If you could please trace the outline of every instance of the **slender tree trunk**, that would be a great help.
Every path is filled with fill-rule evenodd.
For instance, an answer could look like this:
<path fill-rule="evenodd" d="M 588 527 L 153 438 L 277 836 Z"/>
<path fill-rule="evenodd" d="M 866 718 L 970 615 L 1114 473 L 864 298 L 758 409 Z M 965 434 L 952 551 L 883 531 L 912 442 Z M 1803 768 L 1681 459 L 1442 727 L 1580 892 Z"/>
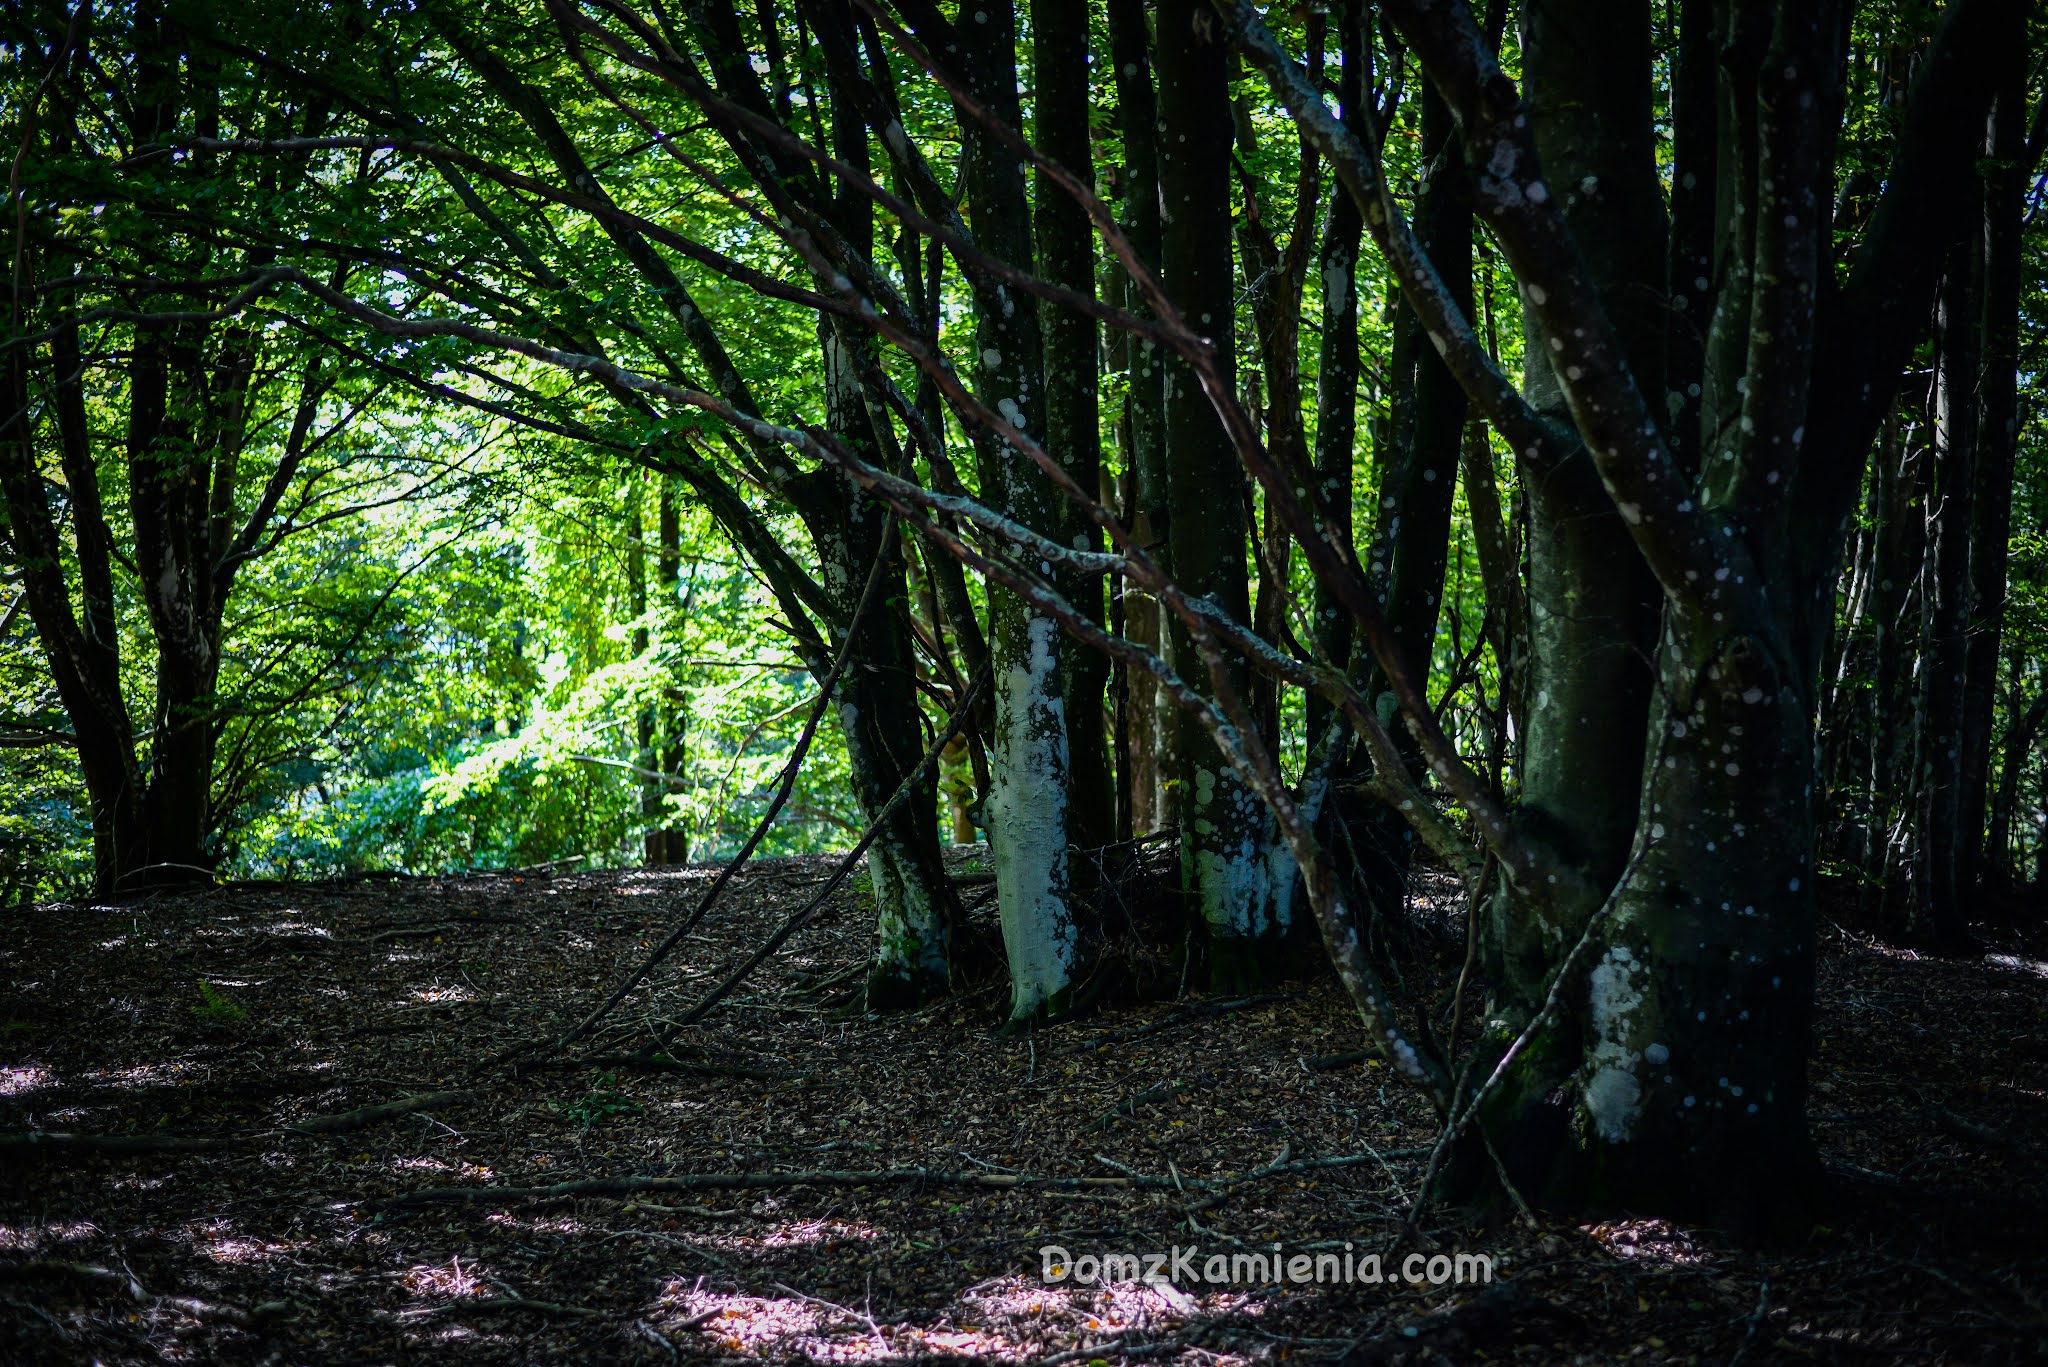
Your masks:
<path fill-rule="evenodd" d="M 1105 7 L 1123 147 L 1122 225 L 1135 251 L 1156 271 L 1159 265 L 1161 236 L 1157 112 L 1146 7 L 1138 0 L 1108 0 Z M 1164 356 L 1152 341 L 1118 334 L 1127 380 L 1124 417 L 1118 429 L 1126 441 L 1127 491 L 1126 524 L 1155 557 L 1170 568 L 1168 483 L 1165 462 Z M 1142 836 L 1175 824 L 1171 767 L 1161 763 L 1173 725 L 1173 708 L 1148 672 L 1131 673 L 1127 706 L 1129 746 L 1120 763 L 1127 769 L 1132 833 Z M 1159 604 L 1143 594 L 1126 594 L 1124 602 L 1125 634 L 1136 643 L 1164 651 Z M 1139 306 L 1134 289 L 1126 289 L 1125 307 Z"/>
<path fill-rule="evenodd" d="M 688 832 L 664 800 L 678 792 L 687 759 L 687 701 L 681 691 L 671 685 L 664 688 L 655 711 L 653 768 L 668 777 L 663 782 L 656 829 L 649 834 L 648 863 L 679 865 L 689 862 Z M 658 476 L 658 536 L 656 570 L 657 602 L 664 617 L 687 610 L 687 604 L 677 604 L 681 566 L 680 519 L 672 479 Z"/>
<path fill-rule="evenodd" d="M 2005 866 L 2004 846 L 1983 843 L 1994 711 L 2005 608 L 2018 426 L 2017 386 L 2021 254 L 2026 180 L 2026 53 L 2019 48 L 1999 55 L 2002 68 L 1986 133 L 1982 217 L 1975 250 L 1982 262 L 1979 371 L 1975 388 L 1977 449 L 1970 541 L 1971 600 L 1966 648 L 1966 675 L 1959 732 L 1958 823 L 1960 873 L 1967 886 L 1975 883 L 1981 868 L 2002 873 Z M 1987 847 L 1992 853 L 1988 863 L 1979 857 Z"/>
<path fill-rule="evenodd" d="M 1971 879 L 1966 852 L 1981 844 L 1981 830 L 1965 830 L 1962 803 L 1962 742 L 1971 587 L 1971 537 L 1978 448 L 1976 387 L 1979 380 L 1977 253 L 1966 244 L 1956 252 L 1940 301 L 1936 431 L 1937 489 L 1928 514 L 1931 554 L 1926 566 L 1927 631 L 1921 667 L 1924 690 L 1921 785 L 1923 815 L 1921 877 L 1924 894 L 1912 907 L 1908 927 L 1940 948 L 1958 946 L 1967 936 L 1963 902 Z"/>
<path fill-rule="evenodd" d="M 2023 711 L 2014 708 L 2001 758 L 1996 796 L 1991 804 L 1989 834 L 1986 845 L 1985 870 L 1988 877 L 2007 883 L 2014 881 L 2015 873 L 2011 844 L 2021 778 L 2030 760 L 2033 743 L 2048 712 L 2048 693 L 2040 693 Z"/>
<path fill-rule="evenodd" d="M 1393 380 L 1395 415 L 1380 446 L 1376 536 L 1372 558 L 1392 638 L 1411 677 L 1426 688 L 1430 677 L 1448 561 L 1452 512 L 1463 442 L 1468 399 L 1411 309 L 1399 303 Z M 1468 321 L 1474 316 L 1472 225 L 1463 154 L 1448 106 L 1432 86 L 1421 91 L 1423 181 L 1415 207 L 1416 238 L 1432 259 L 1454 305 Z M 1377 915 L 1397 915 L 1405 901 L 1415 838 L 1403 814 L 1375 801 L 1338 803 L 1359 859 L 1349 873 L 1362 892 L 1362 909 Z M 1392 684 L 1375 661 L 1365 675 L 1365 696 L 1392 704 Z M 1411 732 L 1399 727 L 1395 733 L 1398 751 L 1410 772 L 1421 772 L 1421 757 Z"/>
<path fill-rule="evenodd" d="M 883 587 L 855 629 L 854 667 L 841 676 L 837 710 L 857 796 L 869 822 L 877 821 L 900 787 L 911 782 L 913 791 L 872 844 L 866 860 L 877 909 L 877 951 L 867 982 L 866 999 L 873 1009 L 911 1008 L 950 990 L 952 931 L 958 914 L 938 846 L 935 781 L 915 776 L 924 748 L 924 723 L 918 706 L 905 563 L 893 518 L 834 467 L 806 474 L 807 495 L 799 505 L 823 554 L 824 584 L 839 603 L 842 622 L 853 623 L 878 560 Z M 865 376 L 878 362 L 873 335 L 848 319 L 819 319 L 828 429 L 871 464 L 890 465 L 869 404 Z M 852 185 L 840 184 L 828 208 L 833 226 L 855 256 L 867 261 L 875 255 L 872 202 Z M 834 80 L 831 114 L 834 156 L 865 176 L 869 163 L 868 128 L 856 101 Z"/>
<path fill-rule="evenodd" d="M 1321 329 L 1318 348 L 1314 474 L 1317 497 L 1326 516 L 1324 536 L 1348 552 L 1352 544 L 1354 461 L 1357 432 L 1356 404 L 1359 379 L 1359 264 L 1363 219 L 1355 200 L 1338 185 L 1332 195 L 1317 250 Z M 1359 132 L 1374 114 L 1365 101 L 1369 87 L 1370 37 L 1365 27 L 1363 0 L 1343 0 L 1334 13 L 1343 62 L 1338 82 L 1339 117 Z M 1329 586 L 1318 583 L 1313 602 L 1314 642 L 1324 659 L 1340 668 L 1349 664 L 1353 623 Z M 1306 703 L 1307 732 L 1312 744 L 1321 737 L 1332 710 L 1326 701 L 1312 694 Z"/>
<path fill-rule="evenodd" d="M 1089 66 L 1080 56 L 1090 49 L 1088 0 L 1031 0 L 1034 134 L 1039 152 L 1092 188 L 1094 184 Z M 1042 442 L 1080 487 L 1093 493 L 1099 488 L 1101 467 L 1097 372 L 1098 328 L 1087 315 L 1048 303 L 1040 303 L 1046 424 Z M 1110 841 L 1114 827 L 1113 786 L 1103 722 L 1108 663 L 1102 654 L 1062 641 L 1061 686 L 1069 739 L 1070 843 L 1089 849 Z M 1037 274 L 1046 281 L 1092 299 L 1095 291 L 1095 241 L 1084 207 L 1049 176 L 1036 177 L 1033 219 Z M 1093 621 L 1104 621 L 1103 583 L 1098 579 L 1068 578 L 1063 594 Z M 1100 549 L 1101 535 L 1063 500 L 1062 543 Z M 1071 870 L 1077 886 L 1086 884 L 1093 867 L 1084 863 Z"/>

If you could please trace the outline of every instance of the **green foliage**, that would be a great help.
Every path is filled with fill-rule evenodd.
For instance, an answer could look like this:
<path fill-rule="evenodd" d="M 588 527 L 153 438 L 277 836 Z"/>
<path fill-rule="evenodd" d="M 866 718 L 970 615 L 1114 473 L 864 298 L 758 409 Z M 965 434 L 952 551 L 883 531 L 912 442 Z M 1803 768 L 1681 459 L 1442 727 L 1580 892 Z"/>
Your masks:
<path fill-rule="evenodd" d="M 200 1002 L 191 1008 L 193 1014 L 206 1024 L 235 1025 L 245 1022 L 249 1017 L 247 1009 L 205 979 L 198 979 Z"/>
<path fill-rule="evenodd" d="M 643 1108 L 616 1090 L 616 1077 L 607 1073 L 599 1075 L 592 1089 L 581 1097 L 564 1105 L 549 1101 L 550 1110 L 586 1129 L 616 1117 L 640 1112 Z"/>

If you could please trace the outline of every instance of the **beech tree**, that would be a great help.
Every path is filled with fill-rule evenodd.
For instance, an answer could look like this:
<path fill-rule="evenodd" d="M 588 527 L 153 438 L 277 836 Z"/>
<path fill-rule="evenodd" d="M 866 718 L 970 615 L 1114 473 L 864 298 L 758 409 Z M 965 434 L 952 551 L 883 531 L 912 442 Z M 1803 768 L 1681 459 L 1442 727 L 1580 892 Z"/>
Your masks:
<path fill-rule="evenodd" d="M 460 462 L 377 487 L 352 427 L 379 398 L 380 383 L 361 381 L 278 319 L 248 311 L 285 264 L 269 225 L 332 188 L 344 196 L 364 168 L 345 166 L 318 189 L 303 156 L 257 164 L 171 146 L 178 134 L 306 137 L 328 131 L 332 108 L 221 52 L 193 56 L 187 16 L 154 6 L 102 16 L 83 6 L 9 26 L 16 63 L 37 78 L 17 116 L 21 155 L 11 200 L 19 222 L 0 375 L 0 480 L 8 548 L 69 730 L 46 738 L 75 750 L 90 804 L 95 885 L 104 892 L 206 879 L 219 861 L 221 827 L 247 777 L 241 740 L 223 750 L 223 739 L 264 711 L 250 683 L 270 665 L 230 661 L 229 605 L 251 565 L 290 539 L 387 500 L 450 485 Z M 147 663 L 123 661 L 123 609 L 137 601 L 147 620 Z M 339 670 L 370 624 L 362 621 L 326 662 Z M 314 670 L 297 697 L 333 686 Z M 339 285 L 348 267 L 315 264 Z M 353 461 L 360 477 L 336 478 Z"/>
<path fill-rule="evenodd" d="M 1526 6 L 1518 87 L 1464 5 L 1401 2 L 1388 9 L 1457 119 L 1476 210 L 1518 277 L 1530 346 L 1520 389 L 1494 367 L 1376 173 L 1369 147 L 1339 125 L 1248 6 L 1233 11 L 1242 41 L 1359 197 L 1437 348 L 1518 457 L 1530 498 L 1529 710 L 1521 805 L 1483 935 L 1491 999 L 1480 1089 L 1461 1106 L 1507 1159 L 1509 1178 L 1546 1201 L 1640 1204 L 1768 1223 L 1798 1210 L 1816 1175 L 1804 1118 L 1805 1041 L 1813 986 L 1813 717 L 1845 517 L 1957 227 L 1928 204 L 1966 204 L 1991 92 L 1976 74 L 2026 50 L 2022 7 L 1993 1 L 1953 5 L 1920 67 L 1877 205 L 1839 268 L 1832 226 L 1834 132 L 1843 96 L 1842 14 L 1828 6 L 1688 6 L 1677 33 L 1673 189 L 1667 204 L 1655 151 L 1648 12 L 1636 6 Z"/>
<path fill-rule="evenodd" d="M 2039 25 L 2016 0 L 1953 0 L 1932 19 L 1838 2 L 1531 0 L 1519 7 L 1412 0 L 1263 15 L 1246 2 L 819 0 L 674 10 L 622 0 L 539 0 L 488 9 L 344 10 L 335 22 L 402 60 L 354 64 L 281 41 L 256 64 L 300 112 L 270 126 L 172 112 L 131 141 L 254 179 L 309 178 L 351 212 L 265 221 L 267 258 L 242 296 L 212 270 L 208 337 L 232 337 L 255 302 L 424 400 L 585 449 L 633 470 L 623 529 L 634 658 L 656 599 L 675 609 L 683 510 L 706 514 L 750 569 L 818 691 L 810 726 L 838 724 L 876 900 L 868 1005 L 914 1006 L 952 989 L 959 915 L 938 840 L 939 759 L 970 772 L 995 878 L 1013 1023 L 1077 1014 L 1114 974 L 1125 924 L 1113 841 L 1173 837 L 1181 870 L 1169 954 L 1232 989 L 1289 973 L 1316 938 L 1375 1047 L 1443 1116 L 1445 1181 L 1568 1208 L 1629 1207 L 1789 1228 L 1816 1185 L 1804 1096 L 1821 861 L 1848 859 L 1937 943 L 1957 943 L 1981 869 L 2006 866 L 2041 717 L 2041 681 L 2008 623 L 2028 183 L 2048 139 L 2026 58 Z M 1409 1001 L 1393 953 L 1419 864 L 1448 871 L 1469 898 L 1473 962 L 1450 1004 Z M 86 547 L 59 549 L 32 456 L 17 456 L 6 487 L 17 554 L 36 574 L 73 558 L 81 586 L 44 584 L 37 629 L 62 652 L 71 595 L 96 603 Z M 665 702 L 628 718 L 646 860 L 681 858 L 664 818 L 688 717 Z M 62 330 L 32 334 L 18 313 L 8 355 L 63 390 Z M 89 668 L 66 664 L 75 712 L 95 706 Z M 64 431 L 25 396 L 13 432 Z"/>

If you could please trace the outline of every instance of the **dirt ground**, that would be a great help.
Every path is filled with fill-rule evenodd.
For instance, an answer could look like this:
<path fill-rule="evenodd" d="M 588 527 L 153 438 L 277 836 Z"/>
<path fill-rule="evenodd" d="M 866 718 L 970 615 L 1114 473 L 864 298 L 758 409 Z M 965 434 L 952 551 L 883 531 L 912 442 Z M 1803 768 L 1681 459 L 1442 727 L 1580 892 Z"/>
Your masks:
<path fill-rule="evenodd" d="M 1360 1050 L 1361 1032 L 1330 982 L 1255 997 L 1124 1006 L 1061 1028 L 1003 1035 L 997 986 L 907 1017 L 847 1018 L 832 1001 L 863 961 L 872 927 L 865 888 L 850 887 L 715 1014 L 679 1033 L 664 1068 L 617 1061 L 645 1041 L 644 1018 L 678 1015 L 808 896 L 830 861 L 762 860 L 619 1019 L 628 1033 L 484 1084 L 476 1066 L 598 1001 L 691 904 L 709 869 L 241 886 L 119 905 L 21 908 L 0 916 L 0 1362 L 558 1362 L 995 1360 L 1008 1363 L 1479 1362 L 2034 1362 L 2048 1357 L 2041 1216 L 2048 1211 L 2048 961 L 2009 939 L 1970 959 L 1926 959 L 1830 923 L 1824 948 L 1813 1119 L 1841 1188 L 1838 1217 L 1798 1249 L 1758 1253 L 1668 1222 L 1479 1221 L 1439 1212 L 1384 1261 L 1381 1284 L 1254 1280 L 1248 1254 L 1362 1256 L 1385 1251 L 1412 1198 L 1433 1133 L 1426 1106 Z M 1187 1249 L 1246 1257 L 1242 1281 L 1077 1286 L 1090 1257 Z M 1493 1281 L 1427 1281 L 1434 1254 L 1487 1254 Z M 1042 1280 L 1044 1246 L 1077 1260 L 1064 1282 Z"/>

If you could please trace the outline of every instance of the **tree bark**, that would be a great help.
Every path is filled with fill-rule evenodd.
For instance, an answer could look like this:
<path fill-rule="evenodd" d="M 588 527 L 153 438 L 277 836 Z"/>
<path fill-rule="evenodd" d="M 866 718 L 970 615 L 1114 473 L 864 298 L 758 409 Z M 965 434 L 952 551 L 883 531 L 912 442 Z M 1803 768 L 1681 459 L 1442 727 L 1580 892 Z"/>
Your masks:
<path fill-rule="evenodd" d="M 996 684 L 987 821 L 1011 981 L 1013 1020 L 1071 1011 L 1097 951 L 1089 849 L 1106 839 L 1106 830 L 1087 823 L 1105 818 L 1100 683 L 1084 708 L 1072 706 L 1086 694 L 1082 681 L 1102 678 L 1053 617 L 1030 607 L 1012 591 L 990 585 L 989 639 Z M 1043 338 L 1036 308 L 1007 284 L 970 273 L 976 296 L 976 398 L 1040 444 L 1048 430 Z M 1016 156 L 965 109 L 961 113 L 966 207 L 978 247 L 1000 261 L 1029 269 L 1035 258 L 1025 176 Z M 1017 129 L 1023 124 L 1016 82 L 1016 19 L 1009 0 L 989 0 L 949 27 L 931 6 L 908 6 L 929 50 L 952 54 L 973 96 L 989 116 Z M 992 430 L 976 443 L 982 499 L 1003 513 L 1069 544 L 1087 529 L 1045 471 Z M 1054 575 L 1070 602 L 1100 605 L 1100 584 Z M 1095 471 L 1079 467 L 1077 452 L 1051 451 L 1090 489 Z M 1084 775 L 1098 776 L 1094 792 L 1077 802 L 1075 784 Z"/>
<path fill-rule="evenodd" d="M 1146 7 L 1138 0 L 1108 0 L 1105 7 L 1124 152 L 1121 225 L 1139 257 L 1157 271 L 1161 244 L 1157 109 Z M 1119 334 L 1115 341 L 1127 375 L 1124 417 L 1118 429 L 1125 443 L 1127 501 L 1124 516 L 1133 534 L 1164 567 L 1170 568 L 1168 483 L 1165 464 L 1165 358 L 1152 340 Z M 1133 671 L 1128 678 L 1128 748 L 1120 759 L 1120 780 L 1128 792 L 1131 834 L 1145 835 L 1176 824 L 1171 766 L 1161 763 L 1173 725 L 1173 704 L 1163 696 L 1149 672 Z M 1125 633 L 1135 643 L 1160 651 L 1166 650 L 1159 605 L 1145 594 L 1126 593 L 1124 601 Z M 1137 304 L 1135 289 L 1126 289 L 1125 306 Z"/>
<path fill-rule="evenodd" d="M 1227 41 L 1217 14 L 1200 0 L 1162 0 L 1157 11 L 1157 66 L 1159 87 L 1162 286 L 1190 326 L 1208 339 L 1225 374 L 1234 378 L 1234 293 L 1229 174 L 1233 132 L 1226 75 Z M 1222 755 L 1208 731 L 1185 712 L 1176 719 L 1175 764 L 1180 790 L 1182 884 L 1207 941 L 1212 982 L 1222 991 L 1257 982 L 1277 969 L 1294 919 L 1290 898 L 1296 874 L 1267 809 Z M 1207 598 L 1239 621 L 1249 620 L 1244 479 L 1229 439 L 1189 366 L 1177 360 L 1168 364 L 1166 437 L 1171 564 L 1176 580 L 1188 594 Z M 1174 626 L 1172 652 L 1177 667 L 1202 675 L 1199 658 L 1185 631 Z M 1223 685 L 1248 700 L 1250 671 L 1241 659 L 1226 664 Z"/>

